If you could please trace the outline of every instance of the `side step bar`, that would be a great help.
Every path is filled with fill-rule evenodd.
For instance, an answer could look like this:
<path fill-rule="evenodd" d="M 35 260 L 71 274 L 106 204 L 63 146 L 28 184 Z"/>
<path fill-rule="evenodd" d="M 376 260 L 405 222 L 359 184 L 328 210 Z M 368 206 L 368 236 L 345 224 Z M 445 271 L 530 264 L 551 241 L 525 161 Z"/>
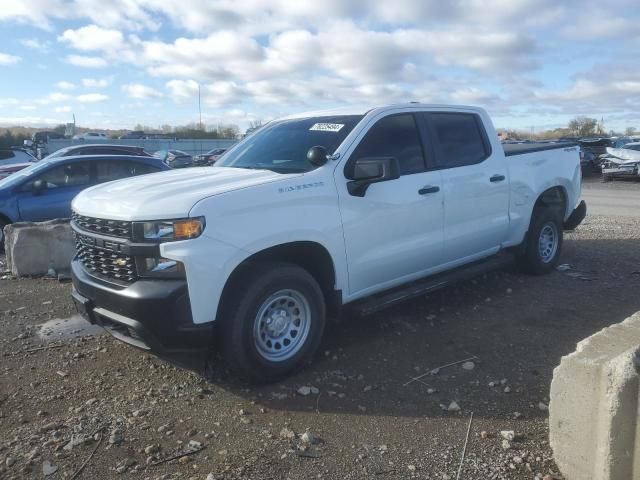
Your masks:
<path fill-rule="evenodd" d="M 351 310 L 362 316 L 369 315 L 410 299 L 429 293 L 458 282 L 476 277 L 488 272 L 502 269 L 513 262 L 513 256 L 508 253 L 501 253 L 494 256 L 460 267 L 415 281 L 352 303 L 346 306 Z"/>

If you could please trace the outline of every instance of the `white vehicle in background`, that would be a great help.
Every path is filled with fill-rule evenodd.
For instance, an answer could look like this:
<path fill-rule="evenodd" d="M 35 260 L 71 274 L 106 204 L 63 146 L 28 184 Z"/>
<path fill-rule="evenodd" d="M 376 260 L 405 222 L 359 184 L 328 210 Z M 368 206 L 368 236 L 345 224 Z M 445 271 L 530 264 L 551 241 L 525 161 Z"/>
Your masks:
<path fill-rule="evenodd" d="M 327 318 L 337 318 L 345 305 L 366 313 L 417 295 L 422 295 L 460 278 L 486 271 L 514 256 L 523 269 L 535 274 L 551 272 L 559 260 L 564 230 L 575 228 L 586 215 L 586 204 L 580 201 L 581 179 L 578 146 L 566 143 L 501 145 L 487 113 L 480 108 L 409 103 L 366 109 L 335 110 L 294 115 L 269 123 L 231 148 L 213 167 L 185 169 L 117 181 L 85 190 L 73 200 L 73 224 L 78 252 L 72 263 L 73 297 L 80 312 L 122 341 L 167 357 L 180 353 L 220 348 L 229 367 L 252 382 L 277 381 L 311 360 L 320 343 Z"/>
<path fill-rule="evenodd" d="M 73 140 L 107 140 L 107 138 L 106 134 L 98 132 L 86 132 L 86 133 L 74 135 Z"/>
<path fill-rule="evenodd" d="M 629 178 L 640 179 L 640 142 L 631 142 L 626 144 L 619 148 L 607 148 L 607 153 L 600 157 L 601 163 L 603 181 L 609 181 L 615 178 Z"/>

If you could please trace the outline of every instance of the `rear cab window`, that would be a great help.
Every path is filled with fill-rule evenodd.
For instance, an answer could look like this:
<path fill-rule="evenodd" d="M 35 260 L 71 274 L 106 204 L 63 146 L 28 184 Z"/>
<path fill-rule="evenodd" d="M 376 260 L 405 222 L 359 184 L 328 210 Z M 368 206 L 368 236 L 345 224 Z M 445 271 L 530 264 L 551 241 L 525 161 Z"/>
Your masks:
<path fill-rule="evenodd" d="M 482 121 L 476 113 L 454 112 L 429 112 L 423 114 L 429 131 L 429 138 L 432 139 L 436 156 L 436 163 L 439 168 L 451 168 L 477 164 L 482 162 L 491 155 L 491 147 Z"/>

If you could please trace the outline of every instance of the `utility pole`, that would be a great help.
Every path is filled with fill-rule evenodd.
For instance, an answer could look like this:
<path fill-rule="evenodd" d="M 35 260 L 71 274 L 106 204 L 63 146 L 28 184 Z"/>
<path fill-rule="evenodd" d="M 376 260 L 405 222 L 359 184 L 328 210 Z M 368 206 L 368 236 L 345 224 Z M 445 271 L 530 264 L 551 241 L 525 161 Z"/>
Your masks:
<path fill-rule="evenodd" d="M 201 103 L 201 96 L 200 85 L 198 82 L 198 98 L 199 118 L 199 123 L 200 129 L 202 132 L 203 128 L 202 122 Z"/>

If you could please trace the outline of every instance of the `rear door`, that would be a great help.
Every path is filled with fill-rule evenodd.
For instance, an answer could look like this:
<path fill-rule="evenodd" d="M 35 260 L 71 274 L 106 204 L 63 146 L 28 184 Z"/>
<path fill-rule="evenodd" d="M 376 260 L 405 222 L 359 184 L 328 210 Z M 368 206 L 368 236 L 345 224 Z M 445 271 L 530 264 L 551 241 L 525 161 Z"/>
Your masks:
<path fill-rule="evenodd" d="M 21 190 L 17 193 L 18 199 L 18 206 L 22 221 L 42 221 L 57 218 L 69 218 L 71 213 L 71 201 L 82 190 L 90 186 L 92 177 L 91 172 L 91 165 L 85 161 L 75 161 L 55 165 L 45 171 L 40 173 L 21 186 Z M 36 179 L 46 182 L 47 187 L 40 193 L 34 194 L 32 190 L 32 184 Z"/>
<path fill-rule="evenodd" d="M 474 112 L 429 112 L 424 115 L 429 135 L 433 140 L 436 164 L 442 173 L 444 197 L 444 247 L 443 258 L 446 263 L 462 263 L 491 254 L 498 250 L 507 237 L 509 221 L 508 211 L 509 193 L 508 173 L 503 152 L 493 152 L 481 117 Z"/>
<path fill-rule="evenodd" d="M 349 157 L 345 166 L 361 157 L 395 157 L 399 160 L 401 177 L 395 180 L 371 184 L 363 197 L 355 196 L 348 192 L 343 168 L 337 168 L 336 174 L 345 245 L 348 260 L 350 297 L 355 298 L 402 283 L 438 266 L 442 260 L 443 222 L 443 201 L 441 171 L 429 171 L 427 160 L 428 151 L 419 133 L 417 113 L 404 112 L 377 119 L 364 135 L 355 141 L 357 145 Z"/>

